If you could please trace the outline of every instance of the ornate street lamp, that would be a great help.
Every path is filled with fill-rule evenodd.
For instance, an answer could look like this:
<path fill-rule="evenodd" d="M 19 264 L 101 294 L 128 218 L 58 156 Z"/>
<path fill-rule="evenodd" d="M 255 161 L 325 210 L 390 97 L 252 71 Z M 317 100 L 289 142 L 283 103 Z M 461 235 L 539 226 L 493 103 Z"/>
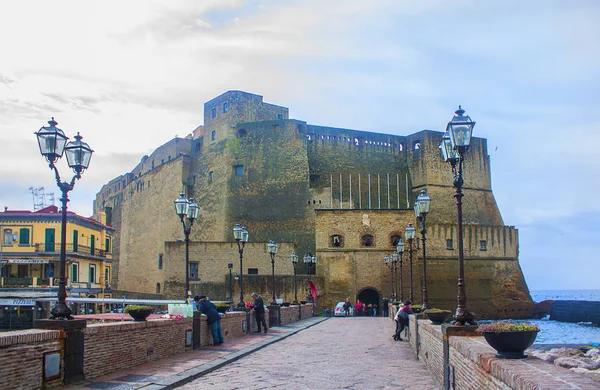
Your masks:
<path fill-rule="evenodd" d="M 186 271 L 185 276 L 185 288 L 184 299 L 189 303 L 191 297 L 191 293 L 189 285 L 189 246 L 191 229 L 199 214 L 199 207 L 193 200 L 193 198 L 187 199 L 184 195 L 184 193 L 180 193 L 179 198 L 174 201 L 174 204 L 176 213 L 180 218 L 185 237 L 185 267 Z"/>
<path fill-rule="evenodd" d="M 403 301 L 403 255 L 405 247 L 405 244 L 401 240 L 397 243 L 396 248 L 396 252 L 398 253 L 399 257 L 398 263 L 398 267 L 400 270 L 400 301 Z"/>
<path fill-rule="evenodd" d="M 297 288 L 296 281 L 297 271 L 298 257 L 295 253 L 291 253 L 290 256 L 294 271 L 294 299 L 293 303 L 296 304 L 298 303 L 297 296 Z"/>
<path fill-rule="evenodd" d="M 391 296 L 395 296 L 394 283 L 394 274 L 395 264 L 397 260 L 397 253 L 394 260 L 394 255 L 390 256 L 384 256 L 384 262 L 390 271 L 391 283 Z"/>
<path fill-rule="evenodd" d="M 240 261 L 240 273 L 239 278 L 240 296 L 240 300 L 237 306 L 240 309 L 245 309 L 245 304 L 243 300 L 243 252 L 245 245 L 248 241 L 249 237 L 248 231 L 239 224 L 235 224 L 237 225 L 233 228 L 233 236 L 237 243 Z"/>
<path fill-rule="evenodd" d="M 68 192 L 74 188 L 75 180 L 80 179 L 84 170 L 88 168 L 93 151 L 87 143 L 81 141 L 82 137 L 77 133 L 74 141 L 67 143 L 68 138 L 61 129 L 56 127 L 57 123 L 53 118 L 47 123 L 51 126 L 42 126 L 36 134 L 39 146 L 40 152 L 46 159 L 49 164 L 50 169 L 54 171 L 57 184 L 62 193 L 61 202 L 62 209 L 61 230 L 60 259 L 58 301 L 55 307 L 51 311 L 50 319 L 61 319 L 68 320 L 73 319 L 71 310 L 66 304 L 66 240 Z M 69 166 L 75 173 L 70 182 L 62 182 L 57 168 L 55 164 L 64 154 L 66 154 L 67 162 Z"/>
<path fill-rule="evenodd" d="M 229 293 L 228 300 L 229 302 L 233 302 L 232 293 L 233 295 L 233 284 L 232 275 L 233 263 L 228 263 L 229 277 Z"/>
<path fill-rule="evenodd" d="M 309 275 L 315 274 L 314 273 L 316 269 L 316 263 L 317 259 L 316 256 L 312 256 L 309 252 L 302 258 L 304 263 L 307 267 L 307 271 Z"/>
<path fill-rule="evenodd" d="M 420 232 L 422 236 L 423 248 L 423 260 L 422 303 L 423 310 L 430 308 L 429 303 L 427 289 L 427 273 L 426 265 L 427 261 L 426 254 L 426 217 L 429 211 L 430 204 L 431 200 L 425 190 L 421 190 L 414 205 L 414 211 L 420 226 Z"/>
<path fill-rule="evenodd" d="M 274 241 L 271 240 L 267 245 L 268 252 L 270 255 L 271 262 L 272 266 L 272 300 L 271 305 L 275 305 L 277 304 L 275 296 L 275 275 L 274 271 L 275 263 L 275 257 L 278 248 Z"/>
<path fill-rule="evenodd" d="M 415 235 L 415 230 L 413 226 L 409 223 L 405 230 L 404 235 L 405 235 L 405 239 L 409 244 L 409 279 L 410 277 L 409 284 L 409 298 L 412 304 L 413 300 L 413 274 L 412 270 L 413 258 L 413 242 Z"/>
<path fill-rule="evenodd" d="M 465 325 L 465 322 L 474 326 L 475 322 L 473 316 L 466 308 L 466 295 L 464 273 L 463 227 L 462 208 L 462 188 L 464 184 L 463 173 L 463 163 L 465 155 L 470 145 L 472 133 L 475 122 L 468 116 L 463 115 L 465 112 L 460 105 L 452 119 L 447 125 L 446 132 L 442 138 L 439 146 L 441 150 L 442 159 L 450 164 L 454 175 L 453 184 L 456 190 L 455 194 L 457 209 L 458 263 L 458 284 L 457 307 L 454 317 L 455 324 Z"/>
<path fill-rule="evenodd" d="M 393 297 L 395 301 L 397 298 L 397 269 L 399 258 L 399 254 L 395 251 L 391 254 L 390 259 L 393 265 L 393 279 L 392 277 L 393 283 L 392 281 L 393 289 Z"/>

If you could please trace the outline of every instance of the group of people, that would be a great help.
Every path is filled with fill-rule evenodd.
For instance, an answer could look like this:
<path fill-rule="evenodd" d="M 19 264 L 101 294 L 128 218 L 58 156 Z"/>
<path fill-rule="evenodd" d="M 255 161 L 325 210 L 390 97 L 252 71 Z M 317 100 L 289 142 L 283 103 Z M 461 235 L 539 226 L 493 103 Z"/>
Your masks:
<path fill-rule="evenodd" d="M 213 345 L 220 345 L 224 343 L 221 326 L 221 315 L 217 310 L 216 306 L 204 295 L 194 296 L 193 308 L 207 316 L 207 322 L 211 330 Z M 258 330 L 260 334 L 262 328 L 266 334 L 268 329 L 265 319 L 265 309 L 264 302 L 261 296 L 255 292 L 251 295 L 254 300 L 252 311 L 254 311 Z"/>
<path fill-rule="evenodd" d="M 347 297 L 343 306 L 345 313 L 346 317 L 350 316 L 350 309 L 354 308 L 353 309 L 353 316 L 368 316 L 377 317 L 377 304 L 366 304 L 358 300 L 354 306 Z"/>

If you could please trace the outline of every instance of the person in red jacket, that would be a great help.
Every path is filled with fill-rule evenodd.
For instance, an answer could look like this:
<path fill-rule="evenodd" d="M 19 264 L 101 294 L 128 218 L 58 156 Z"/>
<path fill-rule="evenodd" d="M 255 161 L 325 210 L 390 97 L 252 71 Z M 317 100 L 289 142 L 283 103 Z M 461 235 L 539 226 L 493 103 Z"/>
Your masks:
<path fill-rule="evenodd" d="M 394 340 L 398 341 L 402 341 L 401 334 L 404 328 L 408 326 L 408 315 L 413 313 L 410 307 L 412 301 L 408 300 L 401 305 L 394 318 L 396 321 L 396 331 L 393 336 Z"/>

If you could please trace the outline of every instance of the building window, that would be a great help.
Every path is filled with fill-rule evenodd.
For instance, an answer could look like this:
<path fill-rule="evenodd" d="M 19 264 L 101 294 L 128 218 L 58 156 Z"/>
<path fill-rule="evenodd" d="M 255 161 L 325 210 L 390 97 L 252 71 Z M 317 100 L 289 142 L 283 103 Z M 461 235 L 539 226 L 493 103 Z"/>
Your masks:
<path fill-rule="evenodd" d="M 79 271 L 78 263 L 73 263 L 71 266 L 71 281 L 74 282 L 78 282 L 79 278 L 78 277 L 78 269 Z"/>
<path fill-rule="evenodd" d="M 277 118 L 278 120 L 282 120 L 283 119 L 283 115 L 281 114 L 277 114 Z"/>
<path fill-rule="evenodd" d="M 209 183 L 212 183 L 214 179 L 214 173 L 215 172 L 211 171 L 209 173 Z"/>
<path fill-rule="evenodd" d="M 105 270 L 104 281 L 104 285 L 105 283 L 106 288 L 110 288 L 110 267 L 106 267 Z"/>
<path fill-rule="evenodd" d="M 110 238 L 106 238 L 105 241 L 105 251 L 106 253 L 110 253 L 111 251 L 111 245 Z"/>
<path fill-rule="evenodd" d="M 29 245 L 30 243 L 30 230 L 27 228 L 21 228 L 19 232 L 19 245 Z"/>
<path fill-rule="evenodd" d="M 160 293 L 161 287 L 160 283 L 156 283 L 156 293 Z"/>
<path fill-rule="evenodd" d="M 224 102 L 222 105 L 222 112 L 225 113 L 228 111 L 228 102 Z"/>
<path fill-rule="evenodd" d="M 190 262 L 190 279 L 193 280 L 199 280 L 198 270 L 199 268 L 199 264 L 196 262 Z"/>
<path fill-rule="evenodd" d="M 390 238 L 391 245 L 394 247 L 396 247 L 401 240 L 401 236 L 397 235 L 392 235 Z"/>
<path fill-rule="evenodd" d="M 413 144 L 413 150 L 419 150 L 421 149 L 421 145 L 420 141 L 415 141 Z"/>
<path fill-rule="evenodd" d="M 366 234 L 361 237 L 361 246 L 366 247 L 373 247 L 374 245 L 374 236 L 369 234 Z"/>
<path fill-rule="evenodd" d="M 452 250 L 453 248 L 453 240 L 451 239 L 447 239 L 446 242 L 446 249 Z"/>
<path fill-rule="evenodd" d="M 211 116 L 213 119 L 216 118 L 216 108 L 212 108 L 211 111 Z"/>
<path fill-rule="evenodd" d="M 247 133 L 245 129 L 239 129 L 237 132 L 237 136 L 238 138 L 242 138 L 246 137 Z"/>
<path fill-rule="evenodd" d="M 29 277 L 29 266 L 26 264 L 19 264 L 18 267 L 18 277 L 21 278 Z"/>
<path fill-rule="evenodd" d="M 487 251 L 487 241 L 485 240 L 481 240 L 480 243 L 480 251 Z"/>
<path fill-rule="evenodd" d="M 53 263 L 49 263 L 44 265 L 44 276 L 45 278 L 49 278 L 54 277 L 54 265 Z"/>
<path fill-rule="evenodd" d="M 78 252 L 78 230 L 73 230 L 73 241 L 72 239 L 73 247 L 73 252 Z"/>
<path fill-rule="evenodd" d="M 163 255 L 162 253 L 158 255 L 158 269 L 163 269 Z"/>
<path fill-rule="evenodd" d="M 244 166 L 242 165 L 235 165 L 234 168 L 235 176 L 243 176 L 244 174 Z"/>
<path fill-rule="evenodd" d="M 248 275 L 258 275 L 258 269 L 256 268 L 248 268 Z"/>
<path fill-rule="evenodd" d="M 330 247 L 343 247 L 343 236 L 338 234 L 337 234 L 330 236 Z"/>
<path fill-rule="evenodd" d="M 90 265 L 89 268 L 89 282 L 92 283 L 96 283 L 96 266 L 94 265 Z"/>
<path fill-rule="evenodd" d="M 4 238 L 3 245 L 12 245 L 13 239 L 12 230 L 10 229 L 4 229 Z"/>
<path fill-rule="evenodd" d="M 213 130 L 211 132 L 211 140 L 214 141 L 216 140 L 216 132 L 217 131 Z"/>
<path fill-rule="evenodd" d="M 95 235 L 91 234 L 93 235 L 90 235 L 90 255 L 95 255 Z"/>

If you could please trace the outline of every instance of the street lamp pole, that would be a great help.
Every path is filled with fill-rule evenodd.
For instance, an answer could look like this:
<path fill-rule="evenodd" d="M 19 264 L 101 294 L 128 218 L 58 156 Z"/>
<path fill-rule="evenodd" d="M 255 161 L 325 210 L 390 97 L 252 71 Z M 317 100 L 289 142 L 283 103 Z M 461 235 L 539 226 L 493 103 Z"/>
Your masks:
<path fill-rule="evenodd" d="M 275 266 L 275 256 L 277 252 L 278 247 L 277 246 L 273 240 L 271 240 L 267 245 L 268 252 L 270 255 L 272 267 L 272 300 L 271 305 L 275 305 L 277 304 L 275 296 L 275 274 L 274 270 Z"/>
<path fill-rule="evenodd" d="M 386 255 L 385 257 L 384 255 L 384 262 L 390 271 L 390 275 L 391 279 L 390 278 L 391 286 L 391 296 L 395 296 L 394 285 L 394 268 L 395 262 L 391 257 Z"/>
<path fill-rule="evenodd" d="M 298 257 L 295 253 L 291 253 L 290 256 L 294 271 L 294 299 L 293 303 L 296 304 L 298 303 L 297 296 L 297 290 L 296 281 L 297 269 Z"/>
<path fill-rule="evenodd" d="M 409 243 L 409 278 L 410 276 L 409 285 L 409 300 L 413 303 L 413 266 L 412 268 L 413 262 L 413 242 L 415 235 L 415 230 L 411 223 L 409 223 L 404 232 L 406 241 Z"/>
<path fill-rule="evenodd" d="M 229 302 L 233 302 L 232 293 L 233 295 L 233 284 L 232 275 L 233 263 L 228 263 L 229 275 L 229 295 L 228 300 Z"/>
<path fill-rule="evenodd" d="M 405 245 L 401 240 L 397 243 L 396 248 L 396 252 L 397 252 L 399 256 L 398 263 L 398 268 L 400 268 L 400 301 L 403 301 L 403 267 L 402 269 L 403 263 L 403 256 Z M 394 298 L 397 299 L 397 296 Z"/>
<path fill-rule="evenodd" d="M 422 306 L 423 310 L 430 308 L 427 289 L 427 275 L 426 240 L 426 217 L 429 211 L 430 204 L 431 200 L 425 190 L 421 190 L 414 205 L 414 211 L 418 221 L 419 221 L 420 232 L 422 236 L 423 248 L 423 253 L 422 298 Z"/>
<path fill-rule="evenodd" d="M 74 188 L 75 181 L 80 178 L 84 170 L 88 168 L 93 151 L 87 143 L 81 141 L 82 138 L 78 132 L 75 137 L 76 141 L 72 141 L 67 144 L 68 137 L 65 136 L 63 131 L 55 126 L 58 124 L 53 118 L 47 123 L 51 126 L 43 126 L 36 134 L 38 141 L 40 152 L 46 159 L 49 164 L 50 169 L 54 171 L 57 184 L 62 193 L 61 202 L 61 238 L 58 301 L 55 307 L 51 311 L 51 319 L 58 319 L 69 320 L 73 319 L 71 310 L 66 304 L 66 237 L 68 192 Z M 65 152 L 69 167 L 72 168 L 75 174 L 70 182 L 62 182 L 55 163 L 63 156 Z"/>
<path fill-rule="evenodd" d="M 464 116 L 465 111 L 459 106 L 452 119 L 448 124 L 446 128 L 446 132 L 440 142 L 440 147 L 442 159 L 450 164 L 454 175 L 453 184 L 457 193 L 453 194 L 456 199 L 457 211 L 458 264 L 458 284 L 457 307 L 454 317 L 455 324 L 463 325 L 468 324 L 475 325 L 474 317 L 466 308 L 467 299 L 464 272 L 463 224 L 462 209 L 462 188 L 464 184 L 463 173 L 463 163 L 465 155 L 470 145 L 472 133 L 475 122 L 468 116 Z"/>
<path fill-rule="evenodd" d="M 189 284 L 189 246 L 191 229 L 199 214 L 199 208 L 192 198 L 188 199 L 184 196 L 184 193 L 180 193 L 180 197 L 174 201 L 174 204 L 176 213 L 180 218 L 185 238 L 185 288 L 184 299 L 189 303 L 191 294 Z"/>
<path fill-rule="evenodd" d="M 239 224 L 237 224 L 233 229 L 234 240 L 235 239 L 237 243 L 240 261 L 240 273 L 239 277 L 240 297 L 237 307 L 241 309 L 245 309 L 245 304 L 243 298 L 243 253 L 245 245 L 248 241 L 249 237 L 248 231 Z"/>

